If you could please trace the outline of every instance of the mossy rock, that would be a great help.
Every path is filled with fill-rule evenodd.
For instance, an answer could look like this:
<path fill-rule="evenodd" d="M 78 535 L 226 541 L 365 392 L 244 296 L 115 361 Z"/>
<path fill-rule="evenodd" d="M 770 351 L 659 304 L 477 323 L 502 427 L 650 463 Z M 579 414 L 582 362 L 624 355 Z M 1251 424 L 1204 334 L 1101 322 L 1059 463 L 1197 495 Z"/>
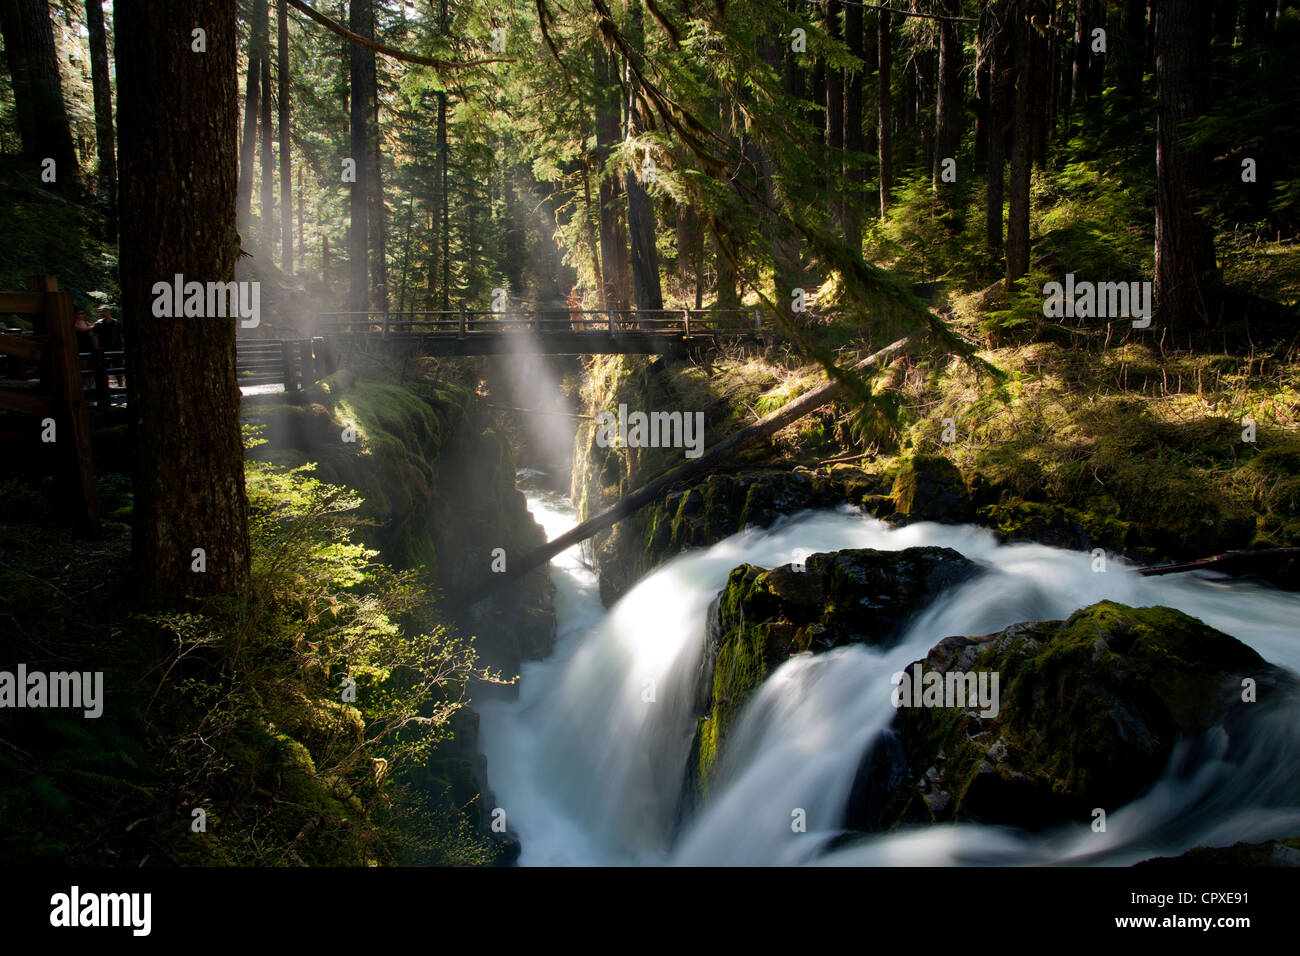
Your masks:
<path fill-rule="evenodd" d="M 970 522 L 974 519 L 974 511 L 968 491 L 960 470 L 951 462 L 941 456 L 917 455 L 904 461 L 896 474 L 892 492 L 898 515 L 909 522 L 928 521 L 955 524 Z"/>
<path fill-rule="evenodd" d="M 1130 525 L 1103 511 L 1082 510 L 1051 504 L 1014 499 L 979 508 L 977 515 L 979 522 L 995 530 L 1003 541 L 1030 541 L 1056 547 L 1078 550 L 1091 550 L 1096 547 L 1119 552 L 1126 547 Z"/>
<path fill-rule="evenodd" d="M 867 827 L 888 827 L 902 821 L 966 820 L 1038 828 L 1069 820 L 1088 821 L 1095 807 L 1110 812 L 1131 801 L 1160 778 L 1179 740 L 1197 741 L 1212 726 L 1224 727 L 1232 753 L 1245 746 L 1255 714 L 1295 690 L 1293 677 L 1268 663 L 1246 645 L 1177 610 L 1163 607 L 1133 608 L 1107 601 L 1078 611 L 1065 621 L 1019 624 L 988 637 L 948 637 L 905 671 L 909 684 L 918 666 L 926 673 L 979 674 L 998 675 L 997 714 L 981 716 L 979 706 L 900 706 L 895 725 L 902 743 L 903 763 L 893 778 L 906 780 L 893 793 L 874 795 L 874 806 L 885 807 Z M 1244 679 L 1256 681 L 1258 702 L 1243 702 Z M 869 754 L 864 766 L 880 758 Z"/>
<path fill-rule="evenodd" d="M 953 549 L 926 546 L 893 552 L 862 549 L 810 555 L 802 572 L 788 565 L 768 570 L 745 564 L 732 570 L 726 585 L 710 607 L 706 647 L 696 704 L 702 712 L 689 773 L 692 787 L 702 796 L 742 708 L 770 673 L 795 653 L 817 653 L 850 643 L 883 644 L 898 637 L 908 620 L 939 594 L 975 575 L 976 566 Z"/>

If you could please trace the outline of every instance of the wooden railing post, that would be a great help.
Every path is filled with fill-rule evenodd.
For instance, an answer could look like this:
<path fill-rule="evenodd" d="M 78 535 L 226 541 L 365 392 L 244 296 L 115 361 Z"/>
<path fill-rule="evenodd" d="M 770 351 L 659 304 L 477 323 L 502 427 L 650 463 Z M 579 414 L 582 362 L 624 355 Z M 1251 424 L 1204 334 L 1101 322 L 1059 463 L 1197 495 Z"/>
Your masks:
<path fill-rule="evenodd" d="M 89 430 L 74 326 L 73 297 L 71 293 L 57 291 L 57 280 L 49 275 L 38 278 L 36 291 L 45 291 L 44 317 L 49 346 L 55 410 L 61 414 L 55 417 L 57 424 L 64 431 L 61 435 L 56 432 L 56 441 L 65 449 L 70 471 L 75 473 L 74 485 L 87 531 L 98 534 L 100 526 Z"/>
<path fill-rule="evenodd" d="M 390 319 L 389 314 L 386 310 L 383 317 L 382 332 L 383 337 L 388 337 L 390 329 Z"/>
<path fill-rule="evenodd" d="M 459 310 L 459 327 L 458 338 L 463 340 L 466 336 L 467 330 L 467 316 L 463 304 Z"/>
<path fill-rule="evenodd" d="M 691 317 L 689 308 L 683 310 L 684 318 L 684 338 L 691 338 Z"/>
<path fill-rule="evenodd" d="M 94 381 L 97 407 L 101 409 L 109 407 L 110 399 L 106 360 L 103 350 L 97 347 L 93 350 L 92 357 L 94 369 Z"/>
<path fill-rule="evenodd" d="M 327 376 L 335 371 L 336 361 L 336 354 L 334 350 L 334 343 L 323 337 L 317 337 L 313 342 L 318 380 Z"/>
<path fill-rule="evenodd" d="M 607 310 L 608 328 L 609 333 L 613 334 L 615 330 L 615 313 L 613 309 Z"/>
<path fill-rule="evenodd" d="M 284 388 L 285 392 L 292 392 L 297 390 L 297 384 L 295 371 L 294 344 L 291 340 L 280 340 Z"/>

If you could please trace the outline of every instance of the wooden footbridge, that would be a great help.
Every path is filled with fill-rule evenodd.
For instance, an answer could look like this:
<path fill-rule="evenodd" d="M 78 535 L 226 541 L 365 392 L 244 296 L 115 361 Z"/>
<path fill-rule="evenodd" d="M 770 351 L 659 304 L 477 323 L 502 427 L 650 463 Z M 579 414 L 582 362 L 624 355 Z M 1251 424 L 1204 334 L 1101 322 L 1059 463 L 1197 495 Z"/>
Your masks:
<path fill-rule="evenodd" d="M 730 344 L 767 344 L 770 332 L 758 312 L 747 310 L 557 310 L 463 311 L 401 312 L 344 312 L 320 314 L 311 338 L 289 339 L 240 337 L 237 363 L 240 384 L 248 386 L 281 383 L 291 391 L 334 370 L 341 351 L 387 352 L 411 356 L 461 357 L 518 354 L 649 354 L 684 355 L 697 350 L 709 351 Z"/>
<path fill-rule="evenodd" d="M 759 313 L 745 310 L 600 310 L 567 309 L 488 312 L 465 310 L 410 313 L 333 313 L 320 316 L 319 334 L 356 343 L 386 343 L 417 354 L 436 356 L 467 356 L 523 353 L 542 354 L 675 354 L 694 348 L 714 348 L 726 343 L 764 341 L 765 329 Z"/>

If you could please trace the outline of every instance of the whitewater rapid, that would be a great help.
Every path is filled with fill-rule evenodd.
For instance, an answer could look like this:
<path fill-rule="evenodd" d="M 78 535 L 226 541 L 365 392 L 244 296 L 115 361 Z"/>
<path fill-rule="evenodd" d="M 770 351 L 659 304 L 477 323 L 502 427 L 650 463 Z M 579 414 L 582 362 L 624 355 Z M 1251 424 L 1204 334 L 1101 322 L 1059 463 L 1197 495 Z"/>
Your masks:
<path fill-rule="evenodd" d="M 1163 780 L 1136 801 L 1110 814 L 1105 834 L 1079 823 L 1040 833 L 969 824 L 913 829 L 862 838 L 829 853 L 826 844 L 838 835 L 854 776 L 870 743 L 893 719 L 890 676 L 921 657 L 944 636 L 990 634 L 1017 622 L 1059 619 L 1100 600 L 1175 607 L 1245 642 L 1272 663 L 1300 672 L 1300 595 L 1206 574 L 1143 577 L 1116 560 L 1097 574 L 1092 555 L 1031 544 L 1002 545 L 984 529 L 926 523 L 897 528 L 847 509 L 801 512 L 764 531 L 750 530 L 664 563 L 607 611 L 600 604 L 597 580 L 574 547 L 553 560 L 558 634 L 553 656 L 523 666 L 519 698 L 480 703 L 482 744 L 494 793 L 522 843 L 521 865 L 684 864 L 782 865 L 814 862 L 851 865 L 1130 863 L 1199 845 L 1264 839 L 1300 833 L 1300 704 L 1265 715 L 1245 744 L 1215 730 L 1194 744 L 1180 744 Z M 928 545 L 950 547 L 984 566 L 982 575 L 941 595 L 913 618 L 899 644 L 885 650 L 857 645 L 792 658 L 771 674 L 742 711 L 711 785 L 711 798 L 689 820 L 679 821 L 683 775 L 695 728 L 695 694 L 709 605 L 737 564 L 776 567 L 803 553 L 868 547 L 889 550 Z M 572 505 L 558 493 L 529 491 L 530 509 L 552 539 L 577 523 Z M 806 833 L 790 827 L 796 809 L 806 814 Z"/>

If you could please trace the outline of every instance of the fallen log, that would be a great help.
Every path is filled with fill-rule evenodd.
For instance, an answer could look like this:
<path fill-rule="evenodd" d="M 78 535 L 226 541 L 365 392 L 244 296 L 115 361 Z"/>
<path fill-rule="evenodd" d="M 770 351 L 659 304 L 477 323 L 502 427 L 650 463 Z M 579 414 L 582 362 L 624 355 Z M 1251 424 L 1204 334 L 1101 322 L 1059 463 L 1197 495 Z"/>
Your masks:
<path fill-rule="evenodd" d="M 465 599 L 467 604 L 477 603 L 497 587 L 542 565 L 568 548 L 609 527 L 653 501 L 672 486 L 701 475 L 744 448 L 770 435 L 834 400 L 842 389 L 841 381 L 831 380 L 793 400 L 753 425 L 744 428 L 729 436 L 696 459 L 629 494 L 604 511 L 524 556 L 509 562 L 507 571 L 494 574 L 481 586 L 470 591 Z M 858 372 L 887 361 L 924 340 L 924 333 L 899 339 L 851 366 L 849 371 Z"/>
<path fill-rule="evenodd" d="M 1250 566 L 1266 559 L 1275 559 L 1289 557 L 1300 557 L 1300 547 L 1286 547 L 1243 551 L 1233 551 L 1205 558 L 1187 562 L 1139 569 L 1137 573 L 1144 576 L 1154 576 L 1198 570 L 1211 570 L 1233 566 Z"/>

